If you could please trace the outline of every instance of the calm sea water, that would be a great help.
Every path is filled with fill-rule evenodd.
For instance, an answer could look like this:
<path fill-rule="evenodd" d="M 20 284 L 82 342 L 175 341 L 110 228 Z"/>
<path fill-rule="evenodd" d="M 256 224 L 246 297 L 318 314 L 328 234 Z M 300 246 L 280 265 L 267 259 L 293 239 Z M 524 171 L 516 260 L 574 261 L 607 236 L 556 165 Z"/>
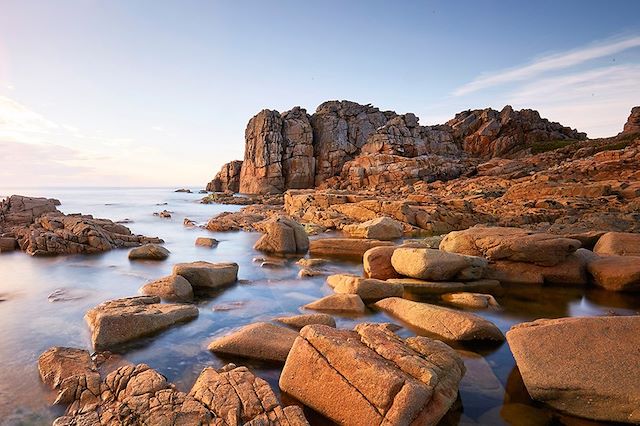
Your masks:
<path fill-rule="evenodd" d="M 62 212 L 91 214 L 116 221 L 127 219 L 133 232 L 163 238 L 172 256 L 165 262 L 129 262 L 126 250 L 114 250 L 105 254 L 41 258 L 34 258 L 19 252 L 0 255 L 0 406 L 0 425 L 47 425 L 64 411 L 59 407 L 50 407 L 55 395 L 39 381 L 37 369 L 37 356 L 50 347 L 58 345 L 91 349 L 90 334 L 83 317 L 88 309 L 106 300 L 138 294 L 138 289 L 148 281 L 169 274 L 174 263 L 204 260 L 213 262 L 232 261 L 240 264 L 239 283 L 220 292 L 197 298 L 200 316 L 195 320 L 117 349 L 126 360 L 136 363 L 144 362 L 161 372 L 180 389 L 187 392 L 204 366 L 220 367 L 228 362 L 247 365 L 276 388 L 281 366 L 248 360 L 221 358 L 207 351 L 207 345 L 213 338 L 246 324 L 288 314 L 301 313 L 299 307 L 332 292 L 321 277 L 298 279 L 294 258 L 284 268 L 264 269 L 253 259 L 263 255 L 251 248 L 260 235 L 246 232 L 215 233 L 199 228 L 185 228 L 182 220 L 187 217 L 201 224 L 220 212 L 239 210 L 239 206 L 199 204 L 200 194 L 176 193 L 171 189 L 86 189 L 37 189 L 0 188 L 0 196 L 16 194 L 59 198 Z M 552 412 L 531 401 L 525 391 L 506 343 L 499 346 L 467 348 L 483 355 L 490 372 L 476 362 L 469 364 L 468 383 L 461 391 L 461 406 L 444 421 L 448 424 L 547 424 L 551 422 L 573 424 L 574 420 L 567 418 L 549 420 Z M 539 318 L 612 314 L 627 315 L 636 313 L 640 307 L 640 299 L 634 296 L 614 294 L 603 291 L 556 287 L 509 287 L 497 298 L 504 309 L 499 312 L 479 312 L 505 332 L 514 324 Z M 361 321 L 393 321 L 383 314 L 371 312 L 361 317 L 336 317 L 339 327 L 350 327 Z M 333 272 L 361 273 L 361 264 L 336 262 L 330 266 Z M 212 236 L 221 243 L 214 249 L 195 247 L 194 242 L 197 236 Z M 172 219 L 157 218 L 152 213 L 164 209 L 172 211 Z M 497 378 L 500 388 L 484 389 Z M 399 332 L 407 336 L 414 334 L 409 328 Z M 320 419 L 311 418 L 313 424 L 327 424 Z"/>

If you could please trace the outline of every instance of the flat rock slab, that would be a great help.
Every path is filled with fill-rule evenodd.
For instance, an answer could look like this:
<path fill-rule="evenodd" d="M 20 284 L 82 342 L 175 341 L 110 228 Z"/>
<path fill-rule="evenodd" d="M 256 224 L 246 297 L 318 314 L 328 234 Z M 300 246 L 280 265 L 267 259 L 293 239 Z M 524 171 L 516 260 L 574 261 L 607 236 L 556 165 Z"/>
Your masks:
<path fill-rule="evenodd" d="M 399 298 L 388 298 L 375 303 L 375 307 L 408 324 L 426 334 L 448 341 L 470 341 L 483 340 L 504 341 L 504 335 L 493 323 L 477 315 L 467 312 L 463 312 L 430 304 L 411 301 Z"/>
<path fill-rule="evenodd" d="M 450 281 L 454 280 L 467 281 L 481 279 L 488 264 L 487 260 L 480 257 L 463 255 L 454 253 L 450 253 L 436 249 L 420 248 L 404 248 L 400 247 L 394 251 L 391 258 L 391 262 L 394 269 L 400 274 L 404 276 L 419 279 L 434 281 Z"/>
<path fill-rule="evenodd" d="M 607 232 L 595 243 L 594 252 L 600 255 L 640 256 L 640 234 L 634 233 L 612 232 Z"/>
<path fill-rule="evenodd" d="M 376 279 L 366 278 L 345 274 L 337 274 L 327 277 L 327 283 L 336 293 L 343 294 L 357 294 L 365 302 L 370 302 L 380 300 L 389 297 L 402 297 L 403 293 L 403 286 L 396 283 L 391 283 Z"/>
<path fill-rule="evenodd" d="M 290 328 L 269 323 L 263 322 L 258 322 L 244 327 L 226 336 L 216 339 L 209 344 L 208 349 L 213 352 L 228 355 L 233 355 L 264 360 L 284 362 L 294 341 L 298 334 Z"/>
<path fill-rule="evenodd" d="M 303 308 L 307 309 L 325 311 L 331 311 L 337 313 L 342 313 L 363 314 L 366 309 L 365 304 L 359 296 L 355 294 L 333 294 L 320 299 L 314 302 L 307 304 Z"/>
<path fill-rule="evenodd" d="M 173 274 L 182 276 L 195 288 L 201 287 L 206 288 L 219 288 L 236 282 L 239 267 L 237 263 L 212 263 L 204 261 L 198 261 L 189 263 L 180 263 L 173 266 Z"/>
<path fill-rule="evenodd" d="M 320 325 L 311 325 L 302 329 L 291 350 L 280 377 L 280 389 L 338 424 L 358 426 L 383 425 L 436 425 L 457 397 L 458 385 L 464 373 L 464 365 L 458 354 L 446 344 L 423 337 L 416 337 L 403 340 L 396 335 L 384 324 L 363 324 L 358 325 L 355 331 L 336 329 Z"/>
<path fill-rule="evenodd" d="M 146 284 L 139 290 L 143 294 L 153 296 L 158 296 L 163 299 L 171 301 L 177 301 L 188 302 L 193 300 L 193 289 L 190 283 L 183 277 L 179 275 L 170 275 Z"/>
<path fill-rule="evenodd" d="M 507 334 L 507 340 L 528 391 L 533 399 L 544 402 L 565 413 L 594 420 L 633 423 L 640 423 L 640 316 L 615 316 L 617 317 L 565 318 L 550 320 L 539 320 L 514 326 Z"/>
<path fill-rule="evenodd" d="M 342 238 L 324 238 L 314 240 L 310 242 L 309 251 L 312 256 L 332 258 L 341 258 L 361 261 L 363 256 L 366 251 L 372 248 L 382 246 L 392 246 L 393 242 L 368 239 Z"/>
<path fill-rule="evenodd" d="M 481 292 L 490 293 L 499 291 L 501 288 L 500 282 L 492 279 L 484 279 L 475 281 L 461 282 L 448 282 L 444 281 L 436 282 L 407 278 L 402 279 L 390 279 L 387 281 L 400 284 L 404 287 L 405 292 L 416 294 L 431 295 L 439 295 L 454 292 Z"/>
<path fill-rule="evenodd" d="M 336 323 L 334 318 L 330 315 L 322 313 L 317 313 L 313 314 L 307 314 L 284 317 L 275 318 L 274 321 L 279 322 L 286 325 L 299 330 L 305 326 L 309 325 L 316 324 L 326 325 L 332 327 L 336 327 Z"/>
<path fill-rule="evenodd" d="M 461 308 L 474 309 L 498 309 L 501 307 L 492 295 L 478 293 L 460 292 L 455 293 L 448 293 L 441 295 L 441 299 L 448 304 Z"/>
<path fill-rule="evenodd" d="M 157 244 L 146 244 L 139 247 L 134 248 L 129 251 L 128 258 L 131 260 L 150 260 L 159 261 L 167 259 L 170 253 L 169 250 L 162 246 Z"/>
<path fill-rule="evenodd" d="M 103 303 L 88 311 L 84 318 L 92 331 L 92 343 L 96 349 L 106 348 L 138 338 L 159 331 L 179 322 L 190 320 L 198 316 L 198 310 L 194 305 L 172 304 L 161 304 L 158 296 L 139 296 L 128 298 L 111 300 Z"/>
<path fill-rule="evenodd" d="M 593 277 L 596 285 L 612 291 L 640 291 L 640 256 L 607 256 L 589 262 L 588 267 L 588 271 Z"/>

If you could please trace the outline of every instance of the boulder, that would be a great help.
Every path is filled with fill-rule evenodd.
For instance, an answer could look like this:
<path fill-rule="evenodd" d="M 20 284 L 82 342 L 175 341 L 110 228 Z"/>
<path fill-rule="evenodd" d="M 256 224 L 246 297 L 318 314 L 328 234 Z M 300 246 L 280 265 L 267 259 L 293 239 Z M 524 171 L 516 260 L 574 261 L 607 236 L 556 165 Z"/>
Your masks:
<path fill-rule="evenodd" d="M 17 240 L 15 238 L 11 237 L 0 237 L 0 253 L 5 252 L 13 251 L 17 248 L 18 248 Z"/>
<path fill-rule="evenodd" d="M 140 247 L 134 248 L 129 252 L 128 257 L 131 260 L 154 260 L 159 261 L 167 259 L 170 253 L 167 249 L 162 246 L 155 244 L 146 244 Z"/>
<path fill-rule="evenodd" d="M 206 288 L 217 288 L 231 284 L 236 282 L 239 266 L 235 263 L 212 263 L 204 261 L 198 261 L 187 263 L 180 263 L 173 266 L 173 274 L 182 276 L 195 288 L 201 287 Z"/>
<path fill-rule="evenodd" d="M 403 228 L 402 223 L 394 219 L 387 217 L 381 217 L 358 224 L 345 226 L 343 229 L 344 232 L 348 233 L 351 237 L 373 239 L 386 241 L 401 238 L 403 235 Z"/>
<path fill-rule="evenodd" d="M 79 395 L 83 395 L 86 390 L 85 398 L 92 398 L 94 394 L 99 394 L 100 384 L 100 377 L 95 365 L 88 351 L 79 349 L 63 347 L 52 347 L 40 355 L 38 359 L 38 368 L 41 379 L 45 384 L 59 391 L 54 404 L 70 403 Z"/>
<path fill-rule="evenodd" d="M 467 281 L 476 280 L 482 278 L 488 263 L 485 259 L 478 257 L 461 255 L 433 249 L 413 248 L 397 248 L 392 255 L 391 261 L 394 268 L 399 274 L 409 277 L 418 279 L 438 281 L 456 280 Z"/>
<path fill-rule="evenodd" d="M 336 293 L 343 294 L 356 294 L 365 302 L 372 302 L 389 297 L 402 297 L 403 293 L 403 286 L 396 283 L 391 283 L 381 280 L 368 278 L 364 278 L 352 275 L 344 274 L 338 274 L 327 277 L 327 283 Z"/>
<path fill-rule="evenodd" d="M 260 229 L 265 234 L 254 244 L 254 249 L 270 253 L 288 254 L 297 253 L 306 253 L 309 247 L 309 240 L 304 227 L 295 221 L 285 216 L 276 216 L 267 220 L 260 225 Z"/>
<path fill-rule="evenodd" d="M 507 334 L 507 340 L 527 389 L 533 399 L 543 402 L 564 413 L 595 420 L 630 423 L 640 423 L 640 380 L 640 351 L 640 316 L 614 316 L 608 317 L 564 318 L 549 320 L 540 320 L 515 325 Z"/>
<path fill-rule="evenodd" d="M 554 266 L 566 259 L 569 255 L 581 247 L 580 241 L 551 234 L 533 232 L 518 228 L 498 227 L 488 227 L 476 226 L 463 231 L 455 231 L 448 234 L 440 244 L 440 250 L 468 255 L 485 257 L 492 261 L 505 260 L 532 263 L 542 266 Z"/>
<path fill-rule="evenodd" d="M 595 284 L 608 290 L 617 291 L 640 291 L 640 256 L 607 256 L 589 262 L 588 267 L 588 271 L 594 277 Z"/>
<path fill-rule="evenodd" d="M 158 279 L 144 285 L 140 290 L 141 294 L 152 296 L 157 296 L 163 299 L 171 301 L 180 301 L 187 302 L 193 300 L 193 289 L 190 283 L 183 277 L 179 275 L 171 275 Z"/>
<path fill-rule="evenodd" d="M 391 262 L 391 258 L 396 248 L 395 246 L 383 246 L 381 247 L 375 247 L 366 251 L 363 256 L 363 268 L 365 277 L 386 280 L 392 278 L 399 278 L 402 276 L 396 272 Z"/>
<path fill-rule="evenodd" d="M 467 312 L 463 312 L 425 303 L 416 302 L 394 297 L 381 300 L 374 304 L 375 307 L 404 322 L 423 333 L 448 341 L 473 341 L 484 340 L 503 341 L 504 337 L 501 331 L 491 322 L 479 316 Z"/>
<path fill-rule="evenodd" d="M 279 361 L 284 362 L 294 341 L 298 334 L 290 328 L 269 323 L 263 322 L 257 322 L 244 327 L 226 336 L 218 338 L 211 342 L 207 348 L 211 351 L 220 354 L 245 357 L 271 361 Z"/>
<path fill-rule="evenodd" d="M 86 313 L 85 319 L 91 330 L 93 346 L 97 349 L 108 348 L 167 328 L 177 323 L 190 320 L 198 316 L 198 308 L 192 305 L 172 304 L 161 304 L 158 296 L 140 296 L 113 300 L 105 302 L 93 308 Z"/>
<path fill-rule="evenodd" d="M 208 237 L 197 237 L 195 241 L 196 246 L 212 248 L 217 246 L 219 242 L 216 239 Z"/>
<path fill-rule="evenodd" d="M 409 278 L 402 278 L 400 279 L 390 279 L 387 281 L 402 285 L 405 292 L 418 295 L 439 295 L 454 292 L 482 292 L 495 293 L 501 289 L 500 282 L 492 279 L 485 279 L 473 281 L 461 282 L 448 282 L 444 281 L 434 282 L 427 281 Z"/>
<path fill-rule="evenodd" d="M 307 309 L 325 311 L 329 311 L 338 313 L 355 314 L 361 314 L 365 312 L 366 308 L 361 298 L 355 294 L 334 294 L 322 298 L 314 302 L 307 304 L 303 308 Z"/>
<path fill-rule="evenodd" d="M 640 234 L 634 233 L 612 232 L 607 232 L 597 242 L 593 251 L 599 255 L 609 255 L 632 256 L 640 256 Z"/>
<path fill-rule="evenodd" d="M 441 299 L 448 304 L 459 308 L 478 309 L 499 309 L 500 306 L 493 296 L 488 294 L 461 292 L 454 293 L 448 293 L 441 295 Z"/>
<path fill-rule="evenodd" d="M 333 317 L 330 315 L 322 313 L 317 313 L 315 314 L 307 314 L 284 317 L 275 318 L 274 321 L 279 322 L 286 325 L 299 330 L 307 325 L 318 324 L 324 325 L 332 327 L 336 327 L 336 323 Z"/>
<path fill-rule="evenodd" d="M 239 192 L 240 182 L 240 177 L 242 165 L 243 162 L 239 160 L 235 160 L 223 165 L 221 169 L 216 175 L 212 181 L 207 184 L 206 190 L 210 192 L 222 192 L 229 191 L 235 193 Z"/>
<path fill-rule="evenodd" d="M 311 325 L 302 329 L 291 350 L 280 377 L 280 389 L 337 424 L 363 426 L 384 424 L 395 425 L 436 425 L 456 399 L 459 383 L 464 373 L 464 364 L 455 351 L 443 343 L 423 337 L 416 337 L 403 340 L 383 324 L 362 323 L 354 331 L 340 330 L 320 325 Z"/>
<path fill-rule="evenodd" d="M 356 260 L 360 261 L 365 252 L 372 248 L 382 246 L 392 246 L 393 243 L 386 241 L 363 239 L 339 238 L 323 238 L 314 240 L 310 242 L 309 251 L 311 255 L 319 257 L 338 258 L 342 258 Z"/>
<path fill-rule="evenodd" d="M 640 106 L 633 107 L 620 135 L 629 135 L 636 134 L 640 133 Z"/>

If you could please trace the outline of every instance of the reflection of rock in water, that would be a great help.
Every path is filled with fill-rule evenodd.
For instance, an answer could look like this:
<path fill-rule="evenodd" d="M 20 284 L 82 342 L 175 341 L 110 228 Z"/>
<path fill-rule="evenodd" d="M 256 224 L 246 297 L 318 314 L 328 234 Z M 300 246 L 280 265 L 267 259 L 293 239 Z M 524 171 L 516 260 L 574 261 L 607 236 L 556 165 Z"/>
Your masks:
<path fill-rule="evenodd" d="M 486 411 L 486 407 L 498 406 L 502 404 L 505 390 L 489 364 L 482 356 L 474 352 L 459 350 L 458 352 L 461 356 L 467 370 L 460 384 L 459 392 L 463 403 L 465 413 L 469 415 Z"/>
<path fill-rule="evenodd" d="M 503 308 L 503 313 L 508 317 L 515 316 L 519 319 L 524 320 L 548 317 L 554 318 L 558 317 L 569 316 L 569 306 L 571 302 L 579 301 L 583 296 L 583 289 L 570 287 L 557 287 L 534 285 L 521 285 L 511 284 L 507 285 L 503 284 L 504 294 L 499 300 Z"/>
<path fill-rule="evenodd" d="M 56 302 L 60 302 L 78 300 L 86 297 L 87 293 L 80 290 L 74 289 L 59 288 L 53 291 L 48 297 L 48 301 L 53 303 Z"/>
<path fill-rule="evenodd" d="M 613 308 L 630 309 L 637 313 L 640 313 L 639 307 L 640 305 L 640 294 L 612 292 L 597 288 L 586 290 L 585 294 L 585 298 L 590 302 L 595 304 L 604 309 Z M 615 314 L 612 310 L 610 314 Z"/>

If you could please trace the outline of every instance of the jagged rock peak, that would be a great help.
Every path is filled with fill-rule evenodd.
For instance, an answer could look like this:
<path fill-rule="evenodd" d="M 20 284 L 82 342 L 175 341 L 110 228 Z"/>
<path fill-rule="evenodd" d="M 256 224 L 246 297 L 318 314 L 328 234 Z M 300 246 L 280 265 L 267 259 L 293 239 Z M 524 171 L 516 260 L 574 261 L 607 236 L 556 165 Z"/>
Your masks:
<path fill-rule="evenodd" d="M 636 106 L 631 109 L 631 112 L 623 128 L 623 131 L 619 134 L 622 135 L 640 133 L 640 106 Z"/>

